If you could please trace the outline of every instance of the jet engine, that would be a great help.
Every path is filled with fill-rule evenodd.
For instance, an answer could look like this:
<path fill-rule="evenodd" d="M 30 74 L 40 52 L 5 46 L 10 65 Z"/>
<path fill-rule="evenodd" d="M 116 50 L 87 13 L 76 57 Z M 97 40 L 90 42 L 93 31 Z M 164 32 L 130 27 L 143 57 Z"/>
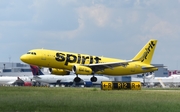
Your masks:
<path fill-rule="evenodd" d="M 51 74 L 60 75 L 69 75 L 70 73 L 70 71 L 65 71 L 67 70 L 53 68 L 49 68 L 49 70 Z"/>
<path fill-rule="evenodd" d="M 84 75 L 88 75 L 92 74 L 92 69 L 88 67 L 84 66 L 76 65 L 74 65 L 72 69 L 73 73 L 78 74 Z"/>

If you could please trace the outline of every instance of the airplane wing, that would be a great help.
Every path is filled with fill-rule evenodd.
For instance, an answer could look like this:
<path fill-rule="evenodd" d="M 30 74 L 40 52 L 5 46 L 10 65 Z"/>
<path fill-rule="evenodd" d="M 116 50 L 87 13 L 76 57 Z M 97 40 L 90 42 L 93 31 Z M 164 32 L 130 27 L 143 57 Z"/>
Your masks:
<path fill-rule="evenodd" d="M 95 72 L 105 70 L 103 69 L 109 68 L 113 69 L 115 67 L 121 66 L 125 67 L 130 63 L 136 61 L 140 61 L 138 60 L 126 60 L 128 61 L 120 62 L 114 62 L 104 63 L 90 64 L 85 64 L 82 66 L 86 66 L 92 68 Z"/>
<path fill-rule="evenodd" d="M 151 67 L 142 67 L 142 69 L 146 70 L 154 68 L 158 68 L 153 66 Z"/>
<path fill-rule="evenodd" d="M 112 62 L 104 63 L 90 64 L 85 64 L 82 66 L 86 66 L 92 68 L 94 72 L 101 71 L 107 68 L 109 68 L 113 69 L 115 67 L 121 66 L 126 67 L 129 63 L 137 61 L 141 61 L 143 59 L 145 59 L 143 58 L 147 55 L 146 54 L 145 52 L 141 57 L 135 60 L 127 60 L 120 62 Z"/>

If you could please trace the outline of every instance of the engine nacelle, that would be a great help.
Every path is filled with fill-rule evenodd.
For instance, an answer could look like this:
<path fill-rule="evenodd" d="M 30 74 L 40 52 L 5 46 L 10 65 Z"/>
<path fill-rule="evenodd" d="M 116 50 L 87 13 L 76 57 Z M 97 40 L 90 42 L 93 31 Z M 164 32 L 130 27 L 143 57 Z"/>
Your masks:
<path fill-rule="evenodd" d="M 50 68 L 49 69 L 49 70 L 51 74 L 60 75 L 69 75 L 70 73 L 70 72 L 62 69 Z"/>
<path fill-rule="evenodd" d="M 78 74 L 84 75 L 88 75 L 92 74 L 92 69 L 88 67 L 84 66 L 76 65 L 74 65 L 72 69 L 73 73 Z"/>

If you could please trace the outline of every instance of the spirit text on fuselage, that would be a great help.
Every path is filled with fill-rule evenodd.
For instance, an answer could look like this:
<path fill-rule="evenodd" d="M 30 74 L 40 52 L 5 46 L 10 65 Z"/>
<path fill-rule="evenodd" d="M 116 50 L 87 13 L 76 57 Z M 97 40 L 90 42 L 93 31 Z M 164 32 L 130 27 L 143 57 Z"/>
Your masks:
<path fill-rule="evenodd" d="M 102 59 L 96 56 L 85 55 L 77 54 L 78 55 L 72 54 L 68 54 L 57 52 L 56 55 L 55 60 L 59 62 L 65 62 L 66 67 L 68 64 L 68 63 L 72 63 L 85 64 L 87 59 L 88 61 L 89 59 L 89 63 L 87 64 L 93 64 L 95 62 L 96 63 L 100 63 L 98 62 Z"/>

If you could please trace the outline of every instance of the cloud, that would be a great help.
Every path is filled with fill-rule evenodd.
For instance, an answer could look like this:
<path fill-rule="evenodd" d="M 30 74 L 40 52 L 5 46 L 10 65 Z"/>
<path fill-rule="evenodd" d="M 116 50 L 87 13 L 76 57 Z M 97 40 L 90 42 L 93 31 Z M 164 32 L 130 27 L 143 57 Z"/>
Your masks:
<path fill-rule="evenodd" d="M 154 24 L 156 25 L 152 27 L 151 32 L 154 33 L 160 33 L 162 35 L 169 35 L 173 33 L 175 33 L 173 32 L 177 29 L 175 28 L 173 28 L 172 25 L 165 21 L 161 21 L 159 22 L 156 24 Z"/>
<path fill-rule="evenodd" d="M 110 11 L 111 13 L 110 9 L 107 8 L 103 5 L 95 5 L 90 7 L 86 7 L 84 6 L 79 8 L 78 11 L 78 12 L 80 19 L 85 20 L 83 19 L 93 20 L 94 24 L 98 26 L 98 27 L 102 27 L 106 26 L 107 22 L 108 23 L 110 15 Z"/>
<path fill-rule="evenodd" d="M 17 27 L 27 25 L 27 21 L 0 21 L 0 26 L 3 27 Z"/>
<path fill-rule="evenodd" d="M 30 49 L 35 48 L 45 48 L 61 50 L 76 51 L 84 52 L 88 53 L 120 58 L 132 58 L 143 45 L 151 38 L 158 39 L 158 44 L 157 51 L 154 58 L 156 63 L 162 62 L 163 63 L 170 63 L 171 67 L 173 63 L 168 62 L 168 59 L 177 60 L 180 55 L 177 48 L 179 48 L 180 22 L 179 23 L 180 17 L 179 13 L 180 9 L 179 4 L 180 4 L 179 0 L 175 0 L 171 1 L 167 0 L 116 0 L 109 1 L 105 0 L 55 0 L 20 0 L 16 1 L 12 0 L 0 0 L 0 41 L 1 39 L 0 49 L 3 54 L 1 57 L 2 60 L 11 54 L 12 58 L 20 60 L 18 56 Z M 178 52 L 174 55 L 165 55 L 174 53 L 174 49 Z"/>
<path fill-rule="evenodd" d="M 58 3 L 63 6 L 66 6 L 70 4 L 77 4 L 78 2 L 78 0 L 57 0 Z"/>
<path fill-rule="evenodd" d="M 63 31 L 43 31 L 39 32 L 40 35 L 45 38 L 57 39 L 58 40 L 68 39 L 77 38 L 79 34 L 83 31 L 84 26 L 84 22 L 83 24 L 82 20 L 79 19 L 78 21 L 79 25 L 77 28 L 78 29 Z"/>
<path fill-rule="evenodd" d="M 159 18 L 157 15 L 150 13 L 148 15 L 147 13 L 147 18 L 144 25 L 142 26 L 142 30 L 144 33 L 156 36 L 158 38 L 167 38 L 172 37 L 170 38 L 175 38 L 179 37 L 176 35 L 180 34 L 178 32 L 180 31 L 180 27 L 178 25 L 174 24 L 170 21 L 165 20 L 159 16 Z"/>

